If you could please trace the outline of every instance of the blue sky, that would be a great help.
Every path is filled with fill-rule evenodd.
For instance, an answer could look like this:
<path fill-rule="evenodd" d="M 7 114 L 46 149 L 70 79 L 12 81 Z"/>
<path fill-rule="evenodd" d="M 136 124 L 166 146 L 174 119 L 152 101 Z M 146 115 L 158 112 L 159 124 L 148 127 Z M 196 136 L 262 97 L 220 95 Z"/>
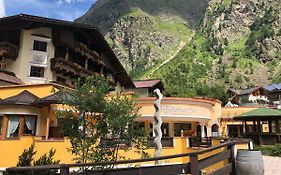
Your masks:
<path fill-rule="evenodd" d="M 54 18 L 58 19 L 69 20 L 71 21 L 79 17 L 85 13 L 91 6 L 96 0 L 0 0 L 0 17 L 14 15 L 22 13 L 40 16 Z"/>

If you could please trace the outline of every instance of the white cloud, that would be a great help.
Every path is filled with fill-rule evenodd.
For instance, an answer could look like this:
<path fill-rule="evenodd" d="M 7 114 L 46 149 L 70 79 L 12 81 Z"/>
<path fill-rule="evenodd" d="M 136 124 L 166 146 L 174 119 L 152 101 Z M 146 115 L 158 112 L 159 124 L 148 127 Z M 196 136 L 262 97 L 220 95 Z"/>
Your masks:
<path fill-rule="evenodd" d="M 69 4 L 74 3 L 84 2 L 89 1 L 94 1 L 92 0 L 58 0 L 58 3 L 63 3 L 64 2 Z"/>
<path fill-rule="evenodd" d="M 5 5 L 4 4 L 4 0 L 0 0 L 0 18 L 6 16 Z"/>
<path fill-rule="evenodd" d="M 78 17 L 82 16 L 89 7 L 88 6 L 96 1 L 97 0 L 4 0 L 5 1 L 6 13 L 8 15 L 14 15 L 16 14 L 23 13 L 40 16 L 54 18 L 69 20 L 71 21 L 78 18 Z M 85 4 L 87 4 L 87 6 L 85 9 Z M 0 0 L 0 2 L 3 1 L 3 0 Z"/>
<path fill-rule="evenodd" d="M 59 19 L 71 21 L 73 21 L 73 20 L 78 18 L 82 16 L 83 14 L 83 12 L 79 10 L 74 10 L 70 12 L 68 11 L 60 11 L 56 13 L 59 17 Z"/>

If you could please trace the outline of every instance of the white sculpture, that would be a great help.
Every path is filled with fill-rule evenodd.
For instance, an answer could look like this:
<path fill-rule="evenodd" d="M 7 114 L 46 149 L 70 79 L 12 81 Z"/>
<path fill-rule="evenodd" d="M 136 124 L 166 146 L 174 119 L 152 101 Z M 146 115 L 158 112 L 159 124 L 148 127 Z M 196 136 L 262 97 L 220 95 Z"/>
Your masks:
<path fill-rule="evenodd" d="M 160 115 L 161 101 L 163 97 L 160 90 L 159 89 L 155 89 L 154 92 L 156 96 L 156 101 L 154 103 L 155 112 L 154 119 L 154 130 L 155 136 L 154 140 L 155 148 L 155 152 L 154 157 L 159 157 L 161 156 L 162 148 L 161 140 L 162 136 L 161 126 L 162 124 L 162 119 Z M 160 164 L 160 160 L 158 160 L 154 162 L 158 165 Z"/>

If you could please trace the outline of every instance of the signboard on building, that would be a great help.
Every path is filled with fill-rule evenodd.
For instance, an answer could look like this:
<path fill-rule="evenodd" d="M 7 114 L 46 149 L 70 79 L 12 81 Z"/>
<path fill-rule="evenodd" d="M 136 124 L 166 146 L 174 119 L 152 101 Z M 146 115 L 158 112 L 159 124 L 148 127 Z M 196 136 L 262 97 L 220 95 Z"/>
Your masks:
<path fill-rule="evenodd" d="M 161 112 L 162 114 L 171 115 L 193 115 L 197 113 L 197 110 L 195 108 L 189 107 L 183 107 L 171 106 L 163 105 L 161 108 Z"/>

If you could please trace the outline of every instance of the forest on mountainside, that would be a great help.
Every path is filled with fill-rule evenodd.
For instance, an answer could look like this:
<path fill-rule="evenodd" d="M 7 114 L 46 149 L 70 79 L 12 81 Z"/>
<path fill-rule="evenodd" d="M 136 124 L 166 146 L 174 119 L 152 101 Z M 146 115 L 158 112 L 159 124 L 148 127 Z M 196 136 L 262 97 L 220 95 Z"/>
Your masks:
<path fill-rule="evenodd" d="M 281 0 L 212 0 L 208 1 L 186 0 L 177 0 L 172 3 L 168 0 L 146 0 L 145 2 L 138 0 L 98 0 L 85 15 L 78 19 L 79 22 L 90 23 L 98 26 L 102 29 L 108 41 L 119 59 L 133 79 L 143 79 L 160 78 L 163 82 L 166 90 L 165 94 L 169 96 L 182 96 L 186 97 L 199 96 L 206 96 L 220 99 L 225 102 L 228 98 L 225 94 L 226 89 L 230 87 L 237 88 L 246 88 L 256 86 L 262 86 L 281 81 Z"/>

